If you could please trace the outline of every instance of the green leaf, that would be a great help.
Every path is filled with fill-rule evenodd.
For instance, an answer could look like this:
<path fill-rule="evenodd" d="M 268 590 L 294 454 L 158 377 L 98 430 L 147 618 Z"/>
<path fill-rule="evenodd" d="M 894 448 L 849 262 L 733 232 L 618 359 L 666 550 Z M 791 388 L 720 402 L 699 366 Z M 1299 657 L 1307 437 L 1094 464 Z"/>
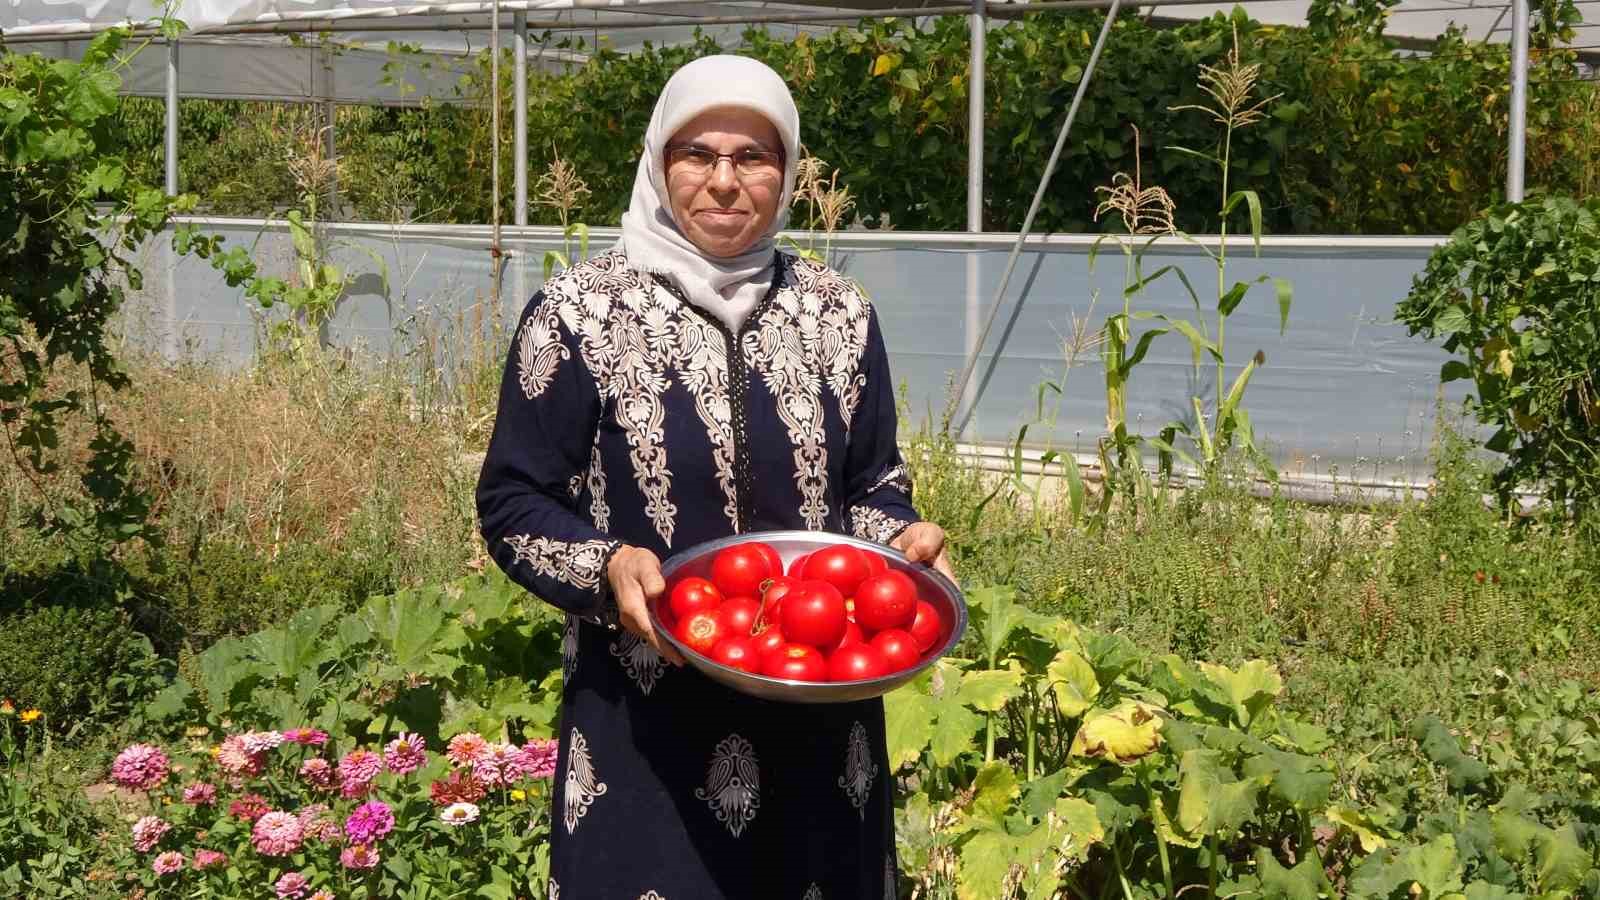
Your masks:
<path fill-rule="evenodd" d="M 1582 846 L 1574 829 L 1573 823 L 1569 822 L 1558 829 L 1545 828 L 1535 840 L 1534 853 L 1539 890 L 1546 893 L 1577 890 L 1591 866 L 1591 853 Z"/>
<path fill-rule="evenodd" d="M 959 704 L 946 702 L 940 705 L 929 748 L 931 762 L 937 767 L 952 765 L 961 755 L 979 750 L 977 734 L 985 726 L 986 718 Z"/>
<path fill-rule="evenodd" d="M 1444 769 L 1451 789 L 1460 792 L 1476 790 L 1484 786 L 1490 778 L 1490 772 L 1484 764 L 1464 753 L 1456 740 L 1439 719 L 1433 716 L 1426 716 L 1418 719 L 1412 724 L 1411 735 L 1421 746 L 1424 752 L 1433 763 Z"/>
<path fill-rule="evenodd" d="M 1292 868 L 1286 868 L 1279 864 L 1271 852 L 1265 848 L 1257 848 L 1255 854 L 1256 870 L 1261 882 L 1260 896 L 1265 900 L 1318 900 L 1322 884 L 1321 874 L 1313 857 L 1307 856 Z"/>
<path fill-rule="evenodd" d="M 1246 295 L 1251 285 L 1249 282 L 1236 282 L 1228 291 L 1219 298 L 1218 305 L 1218 311 L 1224 316 L 1230 316 Z"/>
<path fill-rule="evenodd" d="M 1283 803 L 1303 812 L 1321 809 L 1327 805 L 1334 780 L 1334 774 L 1322 769 L 1322 762 L 1316 758 L 1269 749 L 1245 760 L 1242 770 L 1246 776 L 1260 778 L 1267 786 L 1269 795 Z"/>
<path fill-rule="evenodd" d="M 1065 846 L 1063 856 L 1081 861 L 1087 859 L 1089 850 L 1094 844 L 1103 843 L 1106 832 L 1095 805 L 1084 798 L 1068 797 L 1057 800 L 1054 810 L 1059 826 L 1052 834 L 1052 839 L 1059 835 L 1070 835 L 1071 840 L 1057 846 Z"/>
<path fill-rule="evenodd" d="M 405 673 L 421 673 L 429 670 L 429 656 L 450 632 L 453 624 L 445 619 L 439 595 L 441 588 L 433 587 L 372 598 L 363 610 L 362 617 L 380 644 L 389 654 L 393 665 Z"/>
<path fill-rule="evenodd" d="M 1176 824 L 1191 835 L 1214 834 L 1229 839 L 1246 823 L 1254 820 L 1258 796 L 1263 784 L 1259 778 L 1237 779 L 1233 771 L 1224 764 L 1220 752 L 1213 750 L 1190 750 L 1183 754 L 1180 764 L 1180 779 Z"/>
<path fill-rule="evenodd" d="M 1241 199 L 1247 203 L 1254 245 L 1255 255 L 1260 256 L 1260 242 L 1263 232 L 1261 200 L 1254 190 L 1241 190 L 1233 193 L 1224 205 L 1223 212 L 1224 217 L 1231 213 Z"/>
<path fill-rule="evenodd" d="M 1470 316 L 1464 308 L 1458 305 L 1451 305 L 1439 313 L 1432 322 L 1432 327 L 1439 337 L 1444 337 L 1464 331 L 1470 326 Z"/>
<path fill-rule="evenodd" d="M 1067 718 L 1077 718 L 1091 707 L 1101 691 L 1093 666 L 1079 653 L 1069 650 L 1062 650 L 1047 666 L 1046 675 L 1060 711 Z"/>
<path fill-rule="evenodd" d="M 1365 815 L 1353 809 L 1335 803 L 1324 810 L 1323 815 L 1336 826 L 1353 834 L 1357 839 L 1364 853 L 1371 854 L 1385 847 L 1388 843 L 1378 831 L 1378 826 Z"/>
<path fill-rule="evenodd" d="M 966 673 L 963 678 L 957 696 L 958 701 L 986 712 L 997 712 L 1022 692 L 1022 673 L 1014 668 L 1004 670 L 984 670 Z"/>
<path fill-rule="evenodd" d="M 1441 382 L 1446 383 L 1456 380 L 1472 378 L 1471 368 L 1464 362 L 1459 360 L 1450 360 L 1441 366 L 1440 377 Z"/>
<path fill-rule="evenodd" d="M 1132 699 L 1121 702 L 1115 709 L 1090 713 L 1077 730 L 1069 750 L 1070 756 L 1109 761 L 1125 766 L 1132 765 L 1155 751 L 1161 744 L 1160 732 L 1163 722 L 1159 709 Z"/>
<path fill-rule="evenodd" d="M 1274 277 L 1273 282 L 1280 313 L 1280 335 L 1286 333 L 1287 323 L 1293 299 L 1293 283 L 1284 278 Z"/>
<path fill-rule="evenodd" d="M 1069 778 L 1070 770 L 1063 768 L 1051 774 L 1023 783 L 1020 810 L 1033 820 L 1043 820 L 1048 812 L 1055 807 Z M 1085 803 L 1091 815 L 1094 807 Z"/>
<path fill-rule="evenodd" d="M 907 765 L 915 763 L 933 736 L 935 720 L 941 704 L 926 693 L 929 675 L 923 675 L 911 684 L 889 693 L 884 699 L 887 750 L 891 769 L 897 771 Z"/>
<path fill-rule="evenodd" d="M 972 786 L 973 796 L 972 813 L 974 817 L 998 825 L 1004 821 L 1012 802 L 1020 794 L 1020 788 L 1014 771 L 1005 762 L 995 761 L 987 764 L 978 771 Z"/>
<path fill-rule="evenodd" d="M 1202 662 L 1198 666 L 1208 680 L 1220 688 L 1231 704 L 1238 724 L 1247 730 L 1256 717 L 1273 702 L 1283 689 L 1283 682 L 1275 667 L 1261 660 L 1250 660 L 1236 670 L 1215 664 Z"/>

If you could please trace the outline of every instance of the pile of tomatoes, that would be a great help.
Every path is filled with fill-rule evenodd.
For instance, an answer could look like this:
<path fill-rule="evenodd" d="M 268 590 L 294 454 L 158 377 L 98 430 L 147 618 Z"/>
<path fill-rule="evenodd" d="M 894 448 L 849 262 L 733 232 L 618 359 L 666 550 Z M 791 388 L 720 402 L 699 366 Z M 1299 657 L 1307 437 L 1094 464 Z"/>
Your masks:
<path fill-rule="evenodd" d="M 881 555 L 843 544 L 832 545 L 796 559 L 785 569 L 777 552 L 764 543 L 752 541 L 722 549 L 713 557 L 708 578 L 695 576 L 675 581 L 658 606 L 658 616 L 684 646 L 723 665 L 746 672 L 799 681 L 842 682 L 877 678 L 913 667 L 944 641 L 947 627 L 936 607 L 919 597 L 914 580 L 889 566 Z"/>

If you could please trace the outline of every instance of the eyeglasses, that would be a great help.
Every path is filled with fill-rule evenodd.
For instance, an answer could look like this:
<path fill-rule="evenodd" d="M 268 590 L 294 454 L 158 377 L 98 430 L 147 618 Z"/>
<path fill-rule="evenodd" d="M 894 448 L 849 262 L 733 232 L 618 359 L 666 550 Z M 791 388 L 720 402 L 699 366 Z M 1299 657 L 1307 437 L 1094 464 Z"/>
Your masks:
<path fill-rule="evenodd" d="M 744 149 L 726 154 L 695 146 L 668 147 L 666 154 L 668 169 L 696 177 L 708 177 L 723 158 L 729 159 L 738 175 L 744 178 L 765 179 L 774 179 L 780 176 L 783 170 L 783 156 L 778 152 L 754 149 Z"/>

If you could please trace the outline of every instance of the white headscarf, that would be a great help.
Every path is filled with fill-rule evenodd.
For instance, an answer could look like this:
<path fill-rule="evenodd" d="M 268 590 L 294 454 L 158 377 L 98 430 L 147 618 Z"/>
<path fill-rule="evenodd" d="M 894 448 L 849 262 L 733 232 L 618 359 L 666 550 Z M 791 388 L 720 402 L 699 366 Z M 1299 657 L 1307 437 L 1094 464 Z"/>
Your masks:
<path fill-rule="evenodd" d="M 718 55 L 700 58 L 678 69 L 663 88 L 648 126 L 628 211 L 622 217 L 621 245 L 632 268 L 669 277 L 692 303 L 715 316 L 736 333 L 771 285 L 775 235 L 785 225 L 793 192 L 800 141 L 798 111 L 783 78 L 765 64 L 747 57 Z M 678 130 L 708 109 L 731 106 L 749 109 L 766 117 L 775 127 L 784 145 L 785 171 L 777 215 L 764 234 L 740 256 L 722 258 L 708 256 L 686 237 L 673 217 L 664 168 L 664 153 L 667 143 Z"/>

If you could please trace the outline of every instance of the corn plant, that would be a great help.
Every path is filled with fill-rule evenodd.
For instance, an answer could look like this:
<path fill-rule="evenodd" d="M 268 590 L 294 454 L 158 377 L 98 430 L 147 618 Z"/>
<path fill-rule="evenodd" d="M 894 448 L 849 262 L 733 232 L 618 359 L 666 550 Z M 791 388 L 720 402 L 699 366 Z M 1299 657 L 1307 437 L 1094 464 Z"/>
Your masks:
<path fill-rule="evenodd" d="M 535 203 L 556 210 L 562 227 L 563 249 L 546 251 L 543 262 L 543 278 L 549 280 L 556 268 L 567 269 L 573 265 L 573 238 L 578 240 L 578 263 L 588 258 L 589 228 L 584 222 L 572 220 L 574 211 L 582 208 L 591 192 L 587 184 L 572 165 L 564 159 L 552 147 L 553 161 L 536 184 L 537 194 Z"/>

